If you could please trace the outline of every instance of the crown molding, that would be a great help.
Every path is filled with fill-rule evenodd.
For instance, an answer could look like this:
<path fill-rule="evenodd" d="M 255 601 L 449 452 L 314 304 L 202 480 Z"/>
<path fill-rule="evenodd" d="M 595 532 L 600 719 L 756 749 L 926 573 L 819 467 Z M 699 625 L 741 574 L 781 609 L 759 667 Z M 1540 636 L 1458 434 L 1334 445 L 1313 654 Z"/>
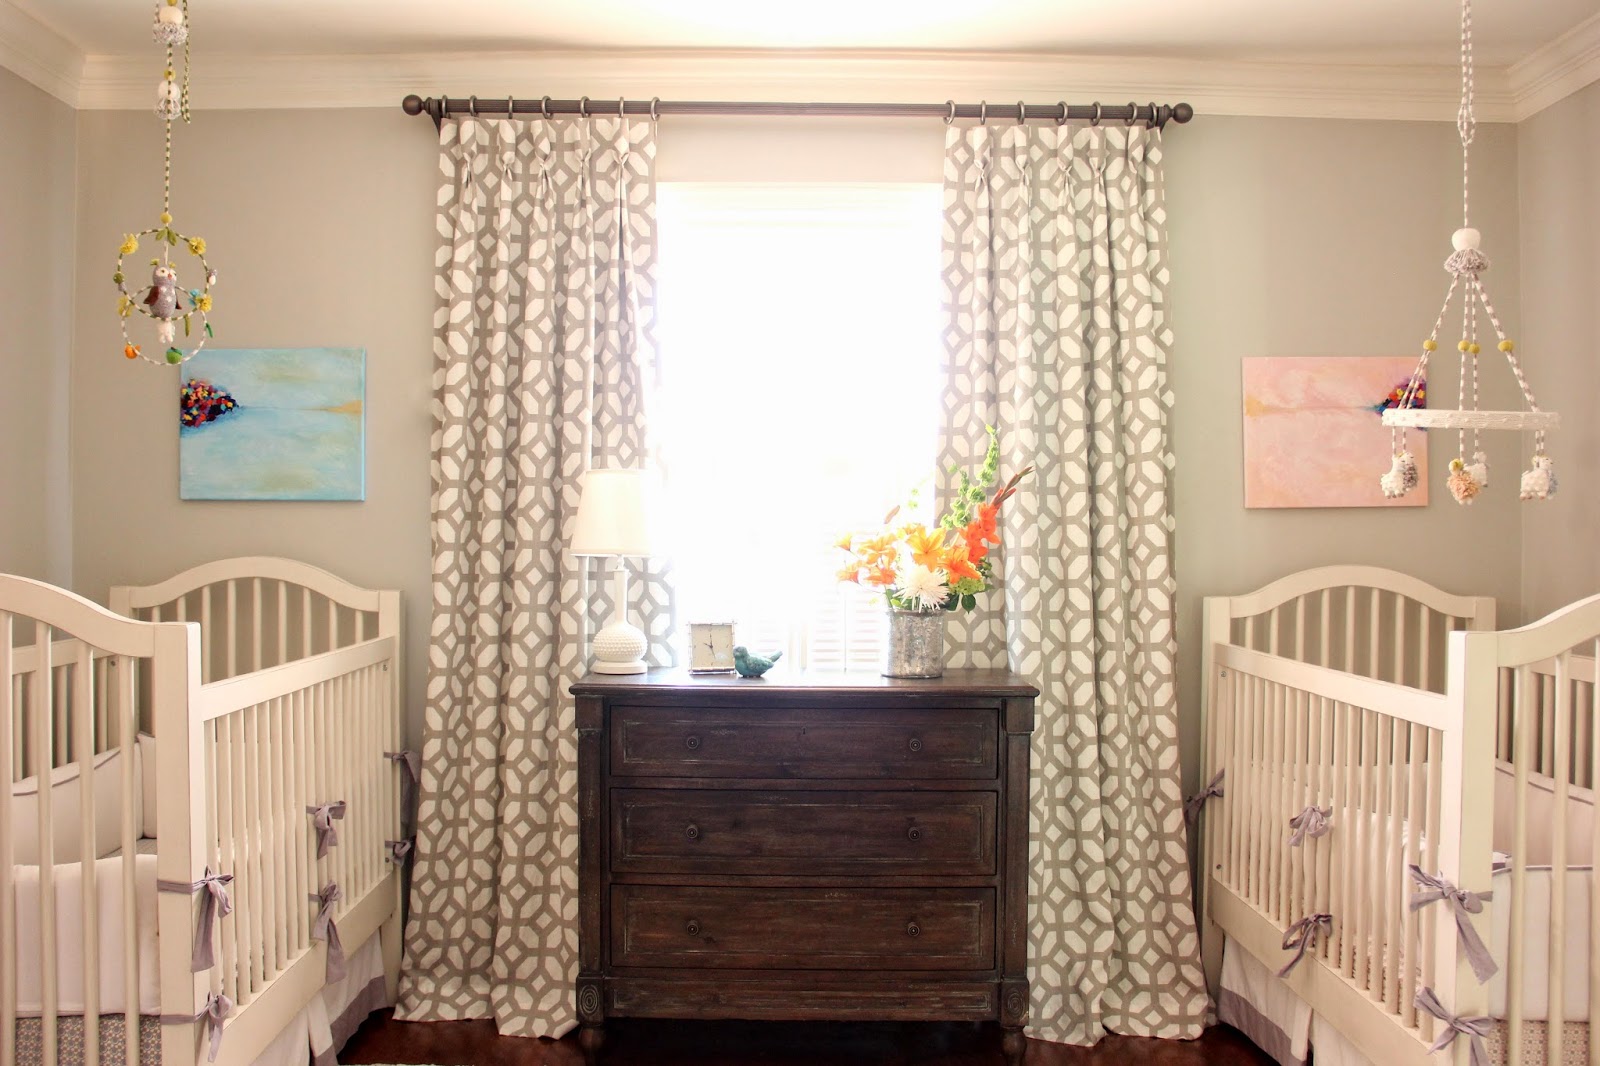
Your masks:
<path fill-rule="evenodd" d="M 1516 106 L 1515 117 L 1517 121 L 1523 120 L 1600 79 L 1600 15 L 1595 15 L 1511 66 L 1506 73 Z"/>
<path fill-rule="evenodd" d="M 624 51 L 618 52 L 449 53 L 418 55 L 259 56 L 197 55 L 194 70 L 197 109 L 397 107 L 404 95 L 531 95 L 689 99 L 729 99 L 912 102 L 1013 100 L 1189 101 L 1201 115 L 1225 115 L 1422 120 L 1451 120 L 1458 102 L 1459 77 L 1454 68 L 1263 63 L 1160 58 L 955 53 L 857 52 Z M 88 109 L 142 108 L 153 84 L 150 61 L 136 57 L 90 56 L 84 64 L 78 106 Z M 1515 111 L 1502 71 L 1486 71 L 1480 81 L 1480 117 L 1487 121 L 1509 121 Z"/>
<path fill-rule="evenodd" d="M 70 106 L 78 107 L 85 54 L 72 42 L 8 0 L 0 0 L 0 65 Z"/>

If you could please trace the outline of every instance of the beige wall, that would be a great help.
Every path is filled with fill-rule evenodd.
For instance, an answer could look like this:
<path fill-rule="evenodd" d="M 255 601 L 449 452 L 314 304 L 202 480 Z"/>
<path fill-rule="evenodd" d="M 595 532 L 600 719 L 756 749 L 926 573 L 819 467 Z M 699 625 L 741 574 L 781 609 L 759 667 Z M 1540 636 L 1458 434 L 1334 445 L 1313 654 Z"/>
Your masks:
<path fill-rule="evenodd" d="M 1541 404 L 1560 411 L 1564 427 L 1549 439 L 1562 489 L 1555 498 L 1525 508 L 1522 532 L 1523 584 L 1527 618 L 1535 618 L 1584 596 L 1600 593 L 1600 553 L 1596 547 L 1600 522 L 1600 417 L 1600 370 L 1594 353 L 1600 325 L 1600 183 L 1600 84 L 1594 84 L 1523 122 L 1517 131 L 1524 324 L 1520 347 Z"/>
<path fill-rule="evenodd" d="M 356 346 L 366 348 L 367 496 L 365 503 L 183 502 L 178 499 L 176 402 L 180 371 L 123 360 L 110 276 L 122 233 L 151 225 L 160 210 L 161 141 L 157 122 L 143 113 L 81 113 L 78 330 L 72 358 L 76 590 L 102 602 L 110 584 L 154 581 L 202 561 L 241 554 L 281 555 L 306 560 L 363 585 L 402 588 L 406 605 L 408 706 L 413 736 L 420 736 L 420 694 L 429 615 L 429 450 L 436 150 L 428 123 L 408 118 L 397 107 L 380 111 L 200 112 L 191 127 L 176 130 L 174 212 L 178 228 L 208 239 L 208 260 L 220 271 L 213 319 L 218 347 Z"/>
<path fill-rule="evenodd" d="M 368 352 L 368 501 L 364 504 L 184 503 L 177 500 L 175 374 L 122 362 L 109 300 L 111 252 L 121 232 L 152 211 L 159 143 L 126 115 L 87 113 L 82 118 L 79 336 L 74 363 L 77 587 L 98 598 L 112 582 L 151 580 L 203 559 L 248 552 L 299 556 L 363 583 L 401 587 L 408 602 L 410 722 L 419 736 L 422 665 L 429 619 L 428 453 L 435 155 L 432 127 L 396 109 L 380 111 L 202 113 L 179 137 L 175 201 L 179 224 L 207 236 L 221 274 L 215 318 L 219 345 L 364 345 Z M 1509 475 L 1470 511 L 1440 500 L 1421 511 L 1246 512 L 1242 509 L 1239 374 L 1241 356 L 1410 354 L 1431 323 L 1447 277 L 1440 268 L 1456 218 L 1454 127 L 1415 124 L 1204 118 L 1168 134 L 1172 242 L 1177 536 L 1184 750 L 1191 778 L 1196 740 L 1197 603 L 1203 594 L 1242 591 L 1301 567 L 1338 561 L 1379 563 L 1410 571 L 1449 588 L 1496 595 L 1516 613 L 1519 526 Z M 699 120 L 663 123 L 660 180 L 939 180 L 941 129 L 896 122 Z M 1484 127 L 1474 189 L 1504 311 L 1517 320 L 1515 158 L 1509 128 Z M 1496 452 L 1496 471 L 1509 474 L 1514 461 Z"/>
<path fill-rule="evenodd" d="M 69 443 L 68 363 L 74 322 L 76 121 L 72 108 L 0 67 L 0 115 L 5 115 L 6 147 L 0 154 L 0 227 L 4 252 L 0 259 L 0 393 L 0 570 L 69 586 L 72 579 Z"/>
<path fill-rule="evenodd" d="M 1205 118 L 1169 137 L 1167 167 L 1172 272 L 1171 321 L 1176 338 L 1170 378 L 1177 400 L 1172 430 L 1176 462 L 1176 566 L 1179 589 L 1180 730 L 1188 785 L 1197 775 L 1200 597 L 1245 592 L 1298 569 L 1336 563 L 1382 565 L 1417 575 L 1452 592 L 1497 596 L 1505 622 L 1518 616 L 1520 515 L 1516 489 L 1517 456 L 1508 440 L 1489 440 L 1491 487 L 1472 507 L 1457 506 L 1442 489 L 1440 457 L 1453 453 L 1453 440 L 1430 443 L 1435 469 L 1428 507 L 1413 509 L 1245 510 L 1242 505 L 1241 357 L 1417 355 L 1449 284 L 1442 265 L 1460 221 L 1458 145 L 1453 125 L 1422 123 Z M 1514 333 L 1518 319 L 1515 130 L 1505 126 L 1481 126 L 1474 146 L 1473 215 L 1495 267 L 1488 278 L 1499 311 Z M 1510 398 L 1509 375 L 1485 379 L 1494 404 Z M 1434 388 L 1455 383 L 1434 373 Z"/>

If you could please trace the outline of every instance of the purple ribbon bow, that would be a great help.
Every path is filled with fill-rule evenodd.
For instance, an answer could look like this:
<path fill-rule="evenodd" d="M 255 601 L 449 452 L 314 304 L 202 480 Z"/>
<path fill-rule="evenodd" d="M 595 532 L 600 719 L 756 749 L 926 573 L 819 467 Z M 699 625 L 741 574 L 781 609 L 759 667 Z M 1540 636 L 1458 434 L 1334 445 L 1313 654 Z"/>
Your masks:
<path fill-rule="evenodd" d="M 159 1020 L 166 1024 L 188 1024 L 198 1021 L 204 1020 L 209 1038 L 208 1062 L 214 1062 L 220 1050 L 224 1028 L 223 1023 L 232 1011 L 234 1004 L 225 994 L 213 993 L 208 998 L 200 1013 L 194 1016 L 178 1015 L 162 1015 Z"/>
<path fill-rule="evenodd" d="M 340 801 L 307 807 L 305 811 L 313 817 L 313 822 L 317 835 L 317 858 L 326 857 L 331 847 L 338 845 L 339 839 L 337 830 L 333 823 L 334 819 L 344 820 L 346 812 L 346 801 Z"/>
<path fill-rule="evenodd" d="M 341 980 L 347 975 L 346 959 L 333 916 L 334 907 L 342 897 L 342 891 L 336 882 L 330 881 L 319 893 L 310 895 L 310 899 L 320 904 L 311 934 L 312 940 L 327 941 L 327 959 L 326 980 L 330 982 Z"/>
<path fill-rule="evenodd" d="M 1299 847 L 1307 837 L 1313 838 L 1322 836 L 1331 830 L 1332 807 L 1321 808 L 1309 804 L 1302 812 L 1289 820 L 1289 825 L 1292 831 L 1289 840 L 1290 847 Z"/>
<path fill-rule="evenodd" d="M 1280 978 L 1285 977 L 1299 964 L 1312 942 L 1318 934 L 1323 932 L 1332 933 L 1332 914 L 1318 913 L 1303 918 L 1294 923 L 1286 930 L 1282 942 L 1282 949 L 1295 951 L 1295 956 L 1276 973 Z"/>
<path fill-rule="evenodd" d="M 1486 1017 L 1463 1018 L 1450 1014 L 1443 1006 L 1432 989 L 1424 987 L 1415 994 L 1414 1002 L 1417 1007 L 1444 1023 L 1447 1028 L 1439 1036 L 1430 1048 L 1430 1053 L 1447 1048 L 1460 1034 L 1469 1037 L 1470 1066 L 1489 1066 L 1489 1059 L 1482 1039 L 1492 1031 L 1493 1019 Z"/>
<path fill-rule="evenodd" d="M 1210 797 L 1223 798 L 1224 794 L 1222 784 L 1225 774 L 1225 769 L 1219 771 L 1205 788 L 1185 801 L 1184 806 L 1184 813 L 1186 822 L 1193 823 L 1199 816 L 1201 809 Z"/>
<path fill-rule="evenodd" d="M 1440 875 L 1436 877 L 1428 875 L 1415 864 L 1410 864 L 1407 870 L 1420 890 L 1410 898 L 1409 909 L 1414 912 L 1433 902 L 1443 900 L 1448 902 L 1454 914 L 1459 937 L 1467 957 L 1480 984 L 1485 983 L 1499 970 L 1492 956 L 1474 927 L 1469 915 L 1483 912 L 1483 902 L 1492 898 L 1493 892 L 1474 893 L 1459 889 Z"/>
<path fill-rule="evenodd" d="M 215 919 L 229 915 L 233 908 L 227 888 L 234 878 L 231 874 L 214 874 L 206 867 L 202 878 L 194 883 L 157 880 L 157 890 L 164 892 L 190 894 L 204 890 L 198 924 L 196 929 L 191 958 L 192 972 L 198 972 L 211 968 L 214 964 L 213 934 Z"/>
<path fill-rule="evenodd" d="M 417 795 L 421 771 L 421 757 L 416 751 L 404 750 L 396 752 L 385 752 L 385 758 L 400 763 L 404 772 L 401 787 L 401 818 L 403 827 L 412 825 L 416 810 Z"/>
<path fill-rule="evenodd" d="M 402 865 L 407 854 L 413 850 L 413 839 L 385 840 L 387 850 L 386 860 L 396 865 Z"/>

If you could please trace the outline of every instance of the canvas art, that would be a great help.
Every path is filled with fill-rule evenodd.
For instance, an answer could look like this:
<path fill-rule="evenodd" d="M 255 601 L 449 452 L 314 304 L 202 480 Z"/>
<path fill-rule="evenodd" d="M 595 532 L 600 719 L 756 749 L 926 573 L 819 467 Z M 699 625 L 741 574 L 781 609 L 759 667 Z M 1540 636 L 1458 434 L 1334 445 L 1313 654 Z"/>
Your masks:
<path fill-rule="evenodd" d="M 364 349 L 351 348 L 205 350 L 185 364 L 180 395 L 180 497 L 185 500 L 364 500 Z"/>
<path fill-rule="evenodd" d="M 1381 425 L 1381 410 L 1394 405 L 1416 365 L 1413 357 L 1264 357 L 1243 359 L 1243 407 L 1246 508 L 1363 507 L 1419 507 L 1428 503 L 1427 433 L 1412 431 L 1407 438 L 1418 465 L 1420 484 L 1416 490 L 1398 499 L 1384 498 L 1379 479 L 1391 467 L 1391 432 Z"/>

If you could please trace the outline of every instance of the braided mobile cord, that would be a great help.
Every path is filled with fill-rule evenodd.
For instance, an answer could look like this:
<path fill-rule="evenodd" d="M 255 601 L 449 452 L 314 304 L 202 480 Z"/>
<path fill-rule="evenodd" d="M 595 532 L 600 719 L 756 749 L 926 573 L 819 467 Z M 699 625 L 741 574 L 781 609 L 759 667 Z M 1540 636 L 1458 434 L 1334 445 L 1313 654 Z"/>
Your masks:
<path fill-rule="evenodd" d="M 1462 146 L 1463 196 L 1463 227 L 1470 226 L 1469 197 L 1469 147 L 1475 136 L 1475 120 L 1473 105 L 1475 92 L 1472 43 L 1471 0 L 1463 0 L 1461 21 L 1462 29 L 1461 53 L 1462 71 L 1462 99 L 1457 118 L 1457 126 Z"/>
<path fill-rule="evenodd" d="M 1470 313 L 1473 305 L 1470 295 L 1472 282 L 1469 278 L 1468 287 L 1468 296 L 1464 298 L 1462 312 L 1462 341 L 1459 349 L 1460 363 L 1458 378 L 1458 410 L 1467 410 L 1467 363 L 1470 358 L 1470 351 L 1468 347 L 1471 341 Z M 1458 433 L 1458 457 L 1465 461 L 1467 432 L 1463 427 Z"/>
<path fill-rule="evenodd" d="M 1513 347 L 1503 351 L 1530 411 L 1539 412 L 1540 408 L 1531 387 L 1528 383 Z M 1508 341 L 1506 335 L 1485 289 L 1480 282 L 1475 287 L 1476 293 L 1486 312 L 1500 341 Z M 1535 430 L 1535 453 L 1543 453 L 1545 441 L 1545 430 Z"/>

